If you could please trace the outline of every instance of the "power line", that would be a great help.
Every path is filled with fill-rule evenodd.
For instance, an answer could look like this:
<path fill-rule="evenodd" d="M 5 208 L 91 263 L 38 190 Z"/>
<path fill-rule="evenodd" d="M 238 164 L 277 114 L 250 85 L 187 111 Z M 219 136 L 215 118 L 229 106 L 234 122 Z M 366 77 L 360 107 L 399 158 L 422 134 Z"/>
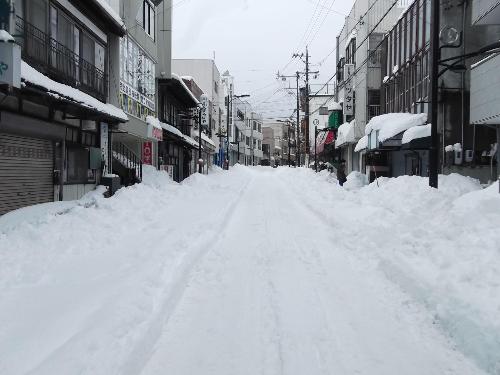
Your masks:
<path fill-rule="evenodd" d="M 382 22 L 385 18 L 396 5 L 400 0 L 395 0 L 391 6 L 387 10 L 377 23 L 373 28 L 362 41 L 359 45 L 356 46 L 354 53 L 358 50 L 359 46 L 363 45 L 365 41 L 366 41 Z M 352 76 L 348 78 L 346 82 L 349 82 L 361 69 L 369 60 L 372 56 L 375 51 L 377 51 L 380 46 L 385 42 L 383 38 L 368 55 L 364 61 L 360 64 L 358 66 L 355 70 Z M 336 77 L 337 73 L 336 71 L 333 75 L 314 95 L 316 95 L 327 85 Z M 319 108 L 314 111 L 310 114 L 316 113 L 319 109 Z M 323 105 L 328 103 L 331 99 L 326 101 Z"/>

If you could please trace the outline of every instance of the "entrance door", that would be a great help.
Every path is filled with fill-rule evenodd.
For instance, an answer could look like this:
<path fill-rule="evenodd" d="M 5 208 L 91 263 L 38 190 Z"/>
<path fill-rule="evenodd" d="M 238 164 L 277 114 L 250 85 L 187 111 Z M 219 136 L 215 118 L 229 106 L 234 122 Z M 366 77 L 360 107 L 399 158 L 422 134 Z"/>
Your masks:
<path fill-rule="evenodd" d="M 0 215 L 19 208 L 36 204 L 50 202 L 54 200 L 53 168 L 54 156 L 53 145 L 51 141 L 33 138 L 24 137 L 0 133 Z"/>

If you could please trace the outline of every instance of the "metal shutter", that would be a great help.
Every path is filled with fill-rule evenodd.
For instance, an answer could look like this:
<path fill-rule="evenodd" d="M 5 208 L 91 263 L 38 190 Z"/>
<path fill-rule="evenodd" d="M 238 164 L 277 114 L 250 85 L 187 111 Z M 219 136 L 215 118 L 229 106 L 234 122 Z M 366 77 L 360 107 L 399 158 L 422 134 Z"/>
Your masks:
<path fill-rule="evenodd" d="M 2 133 L 0 133 L 0 215 L 19 208 L 36 204 L 54 201 L 53 168 L 54 152 L 52 142 L 47 140 L 24 137 Z"/>

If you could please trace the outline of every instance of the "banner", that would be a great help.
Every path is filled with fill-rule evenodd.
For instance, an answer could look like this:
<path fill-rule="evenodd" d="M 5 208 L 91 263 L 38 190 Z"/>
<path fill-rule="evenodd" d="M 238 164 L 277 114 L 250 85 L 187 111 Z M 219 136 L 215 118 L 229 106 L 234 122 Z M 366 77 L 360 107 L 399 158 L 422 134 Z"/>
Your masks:
<path fill-rule="evenodd" d="M 153 163 L 153 155 L 152 142 L 145 142 L 143 143 L 142 158 L 143 164 L 148 165 L 152 165 Z"/>
<path fill-rule="evenodd" d="M 354 64 L 345 64 L 344 69 L 344 92 L 343 115 L 350 116 L 354 115 L 354 88 L 353 90 L 354 84 Z"/>

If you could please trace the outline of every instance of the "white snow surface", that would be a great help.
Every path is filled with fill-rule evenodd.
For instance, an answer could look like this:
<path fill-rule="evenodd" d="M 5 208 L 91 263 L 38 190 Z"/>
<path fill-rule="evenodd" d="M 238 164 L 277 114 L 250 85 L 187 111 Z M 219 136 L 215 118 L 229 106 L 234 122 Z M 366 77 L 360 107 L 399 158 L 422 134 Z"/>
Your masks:
<path fill-rule="evenodd" d="M 368 136 L 366 135 L 359 140 L 355 147 L 355 152 L 359 152 L 364 150 L 367 149 L 368 145 Z"/>
<path fill-rule="evenodd" d="M 28 82 L 34 85 L 39 86 L 45 89 L 56 98 L 63 97 L 76 103 L 86 107 L 111 116 L 124 121 L 128 121 L 127 115 L 120 109 L 108 103 L 104 103 L 85 93 L 68 85 L 62 84 L 51 79 L 39 72 L 24 61 L 21 61 L 21 77 L 24 82 Z"/>
<path fill-rule="evenodd" d="M 427 114 L 425 113 L 420 114 L 400 113 L 389 113 L 374 117 L 367 123 L 365 130 L 365 134 L 368 135 L 373 131 L 379 130 L 378 140 L 382 142 L 412 127 L 425 124 L 427 120 Z"/>
<path fill-rule="evenodd" d="M 8 42 L 15 41 L 15 40 L 6 30 L 0 29 L 0 41 L 4 42 Z"/>
<path fill-rule="evenodd" d="M 415 126 L 410 128 L 403 133 L 402 144 L 405 144 L 409 143 L 413 140 L 432 136 L 431 135 L 431 124 L 427 124 L 425 125 Z"/>
<path fill-rule="evenodd" d="M 352 120 L 354 121 L 348 122 L 343 124 L 338 128 L 337 139 L 335 142 L 335 147 L 338 148 L 346 144 L 350 144 L 355 142 L 355 130 L 356 120 Z"/>
<path fill-rule="evenodd" d="M 179 185 L 171 181 L 167 174 L 144 167 L 144 183 L 120 190 L 113 198 L 104 199 L 100 190 L 76 202 L 47 204 L 9 213 L 0 220 L 0 374 L 184 375 L 285 374 L 439 375 L 498 374 L 500 367 L 500 251 L 500 197 L 497 184 L 483 191 L 477 181 L 456 175 L 440 176 L 440 190 L 429 189 L 426 179 L 416 177 L 382 178 L 366 187 L 363 175 L 349 174 L 350 190 L 339 187 L 333 175 L 323 170 L 319 175 L 306 168 L 233 167 L 229 173 L 216 168 L 210 176 L 195 174 Z"/>

